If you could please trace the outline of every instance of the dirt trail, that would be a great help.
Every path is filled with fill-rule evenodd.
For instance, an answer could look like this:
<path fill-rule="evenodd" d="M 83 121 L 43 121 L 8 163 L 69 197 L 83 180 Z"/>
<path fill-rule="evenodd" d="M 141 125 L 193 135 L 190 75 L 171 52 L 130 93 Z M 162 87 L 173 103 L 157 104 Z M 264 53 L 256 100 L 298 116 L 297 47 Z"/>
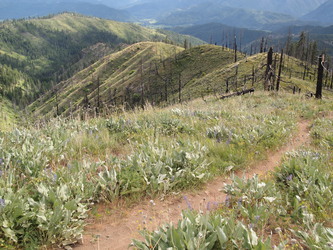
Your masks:
<path fill-rule="evenodd" d="M 207 211 L 207 208 L 211 209 L 218 204 L 224 202 L 226 195 L 220 191 L 224 186 L 225 183 L 230 183 L 230 178 L 226 177 L 219 177 L 208 183 L 199 191 L 188 191 L 181 194 L 169 197 L 162 201 L 158 200 L 153 201 L 145 200 L 130 208 L 119 206 L 115 208 L 112 204 L 99 208 L 101 215 L 101 219 L 94 219 L 86 228 L 83 238 L 83 244 L 75 247 L 77 249 L 120 250 L 127 249 L 133 238 L 140 238 L 138 231 L 145 227 L 149 230 L 155 230 L 158 226 L 167 222 L 172 222 L 176 223 L 181 217 L 181 211 L 190 207 L 197 210 Z M 249 167 L 245 170 L 236 173 L 239 177 L 244 175 L 248 178 L 256 174 L 262 176 L 266 174 L 280 164 L 283 156 L 287 152 L 309 143 L 310 139 L 308 128 L 310 124 L 306 121 L 301 121 L 298 125 L 298 132 L 286 145 L 270 154 L 268 159 L 257 163 Z"/>

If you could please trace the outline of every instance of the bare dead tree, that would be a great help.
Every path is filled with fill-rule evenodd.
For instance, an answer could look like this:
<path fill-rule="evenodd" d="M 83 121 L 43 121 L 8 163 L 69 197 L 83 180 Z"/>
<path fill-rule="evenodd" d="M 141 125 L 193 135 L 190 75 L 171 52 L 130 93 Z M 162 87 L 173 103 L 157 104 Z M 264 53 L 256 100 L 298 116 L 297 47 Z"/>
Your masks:
<path fill-rule="evenodd" d="M 237 62 L 237 38 L 235 34 L 234 37 L 234 62 Z"/>
<path fill-rule="evenodd" d="M 182 103 L 182 98 L 181 94 L 182 86 L 181 77 L 181 73 L 179 73 L 178 85 L 179 99 L 179 103 Z"/>
<path fill-rule="evenodd" d="M 276 87 L 276 91 L 279 91 L 280 85 L 281 77 L 283 62 L 283 56 L 284 52 L 282 48 L 280 58 L 279 70 L 278 74 Z"/>
<path fill-rule="evenodd" d="M 252 65 L 252 88 L 254 86 L 255 80 L 255 72 L 254 65 Z"/>
<path fill-rule="evenodd" d="M 273 49 L 274 48 L 270 47 L 267 57 L 267 64 L 265 76 L 264 86 L 264 90 L 269 90 L 271 85 L 271 79 L 273 75 L 273 70 L 272 66 L 273 60 Z"/>
<path fill-rule="evenodd" d="M 323 79 L 324 67 L 323 65 L 325 60 L 325 56 L 323 53 L 320 57 L 319 55 L 318 66 L 318 73 L 317 84 L 315 97 L 318 99 L 321 99 L 322 97 L 322 91 Z"/>

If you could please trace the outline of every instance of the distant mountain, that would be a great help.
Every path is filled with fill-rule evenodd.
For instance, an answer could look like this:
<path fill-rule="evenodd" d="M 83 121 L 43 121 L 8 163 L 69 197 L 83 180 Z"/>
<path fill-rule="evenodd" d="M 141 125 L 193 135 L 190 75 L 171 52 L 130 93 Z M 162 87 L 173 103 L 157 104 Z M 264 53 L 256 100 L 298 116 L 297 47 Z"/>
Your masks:
<path fill-rule="evenodd" d="M 245 45 L 254 41 L 262 37 L 267 37 L 270 33 L 263 31 L 244 29 L 246 28 L 237 28 L 225 25 L 218 23 L 208 23 L 208 24 L 189 26 L 191 27 L 178 27 L 172 28 L 172 30 L 179 33 L 184 34 L 190 35 L 196 37 L 209 43 L 220 45 L 225 45 L 231 41 L 232 44 L 235 35 L 236 35 L 238 43 Z"/>
<path fill-rule="evenodd" d="M 268 11 L 282 13 L 291 15 L 297 17 L 301 16 L 315 9 L 325 2 L 327 0 L 268 0 L 231 0 L 233 1 L 227 0 L 220 0 L 219 2 L 227 6 L 240 8 L 249 9 Z"/>
<path fill-rule="evenodd" d="M 222 4 L 218 3 L 203 3 L 194 6 L 185 10 L 176 11 L 169 15 L 165 17 L 158 20 L 158 24 L 171 26 L 194 25 L 202 24 L 211 22 L 222 23 L 228 25 L 239 27 L 254 29 L 260 29 L 264 26 L 270 24 L 270 25 L 275 24 L 281 23 L 290 22 L 294 20 L 294 18 L 288 15 L 264 11 L 246 10 L 237 8 L 227 7 Z"/>
<path fill-rule="evenodd" d="M 272 0 L 208 0 L 167 0 L 169 1 L 161 0 L 125 0 L 126 4 L 132 6 L 126 9 L 136 17 L 145 18 L 155 18 L 162 15 L 166 15 L 177 10 L 186 10 L 197 5 L 211 3 L 228 7 L 252 10 L 267 11 L 277 13 L 281 13 L 298 17 L 303 15 L 315 9 L 325 2 L 327 0 L 278 0 L 280 1 Z M 114 0 L 101 0 L 106 4 L 115 7 Z"/>
<path fill-rule="evenodd" d="M 81 14 L 119 21 L 133 21 L 128 12 L 123 10 L 119 10 L 100 4 L 96 4 L 71 0 L 63 0 L 62 2 L 50 1 L 41 2 L 28 0 L 22 1 L 17 2 L 11 1 L 0 1 L 0 20 L 12 19 L 16 19 L 30 17 L 36 17 L 43 16 L 65 12 L 75 12 Z"/>
<path fill-rule="evenodd" d="M 311 12 L 307 14 L 302 17 L 303 20 L 307 20 L 320 22 L 321 24 L 328 25 L 332 25 L 333 23 L 333 0 L 329 0 L 323 4 L 316 9 Z"/>

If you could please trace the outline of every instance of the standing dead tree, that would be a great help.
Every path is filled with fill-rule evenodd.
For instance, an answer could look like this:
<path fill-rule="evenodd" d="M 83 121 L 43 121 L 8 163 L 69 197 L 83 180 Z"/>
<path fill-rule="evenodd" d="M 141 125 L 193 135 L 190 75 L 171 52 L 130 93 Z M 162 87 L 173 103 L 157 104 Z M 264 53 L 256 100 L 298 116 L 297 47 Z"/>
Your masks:
<path fill-rule="evenodd" d="M 284 52 L 282 48 L 280 58 L 280 62 L 278 74 L 276 87 L 276 91 L 279 91 L 280 85 L 281 77 L 283 62 L 283 56 Z"/>
<path fill-rule="evenodd" d="M 267 65 L 265 74 L 264 89 L 266 91 L 270 90 L 272 83 L 272 77 L 274 76 L 273 67 L 272 69 L 273 59 L 273 49 L 274 48 L 270 47 L 267 58 Z"/>
<path fill-rule="evenodd" d="M 324 66 L 325 56 L 323 53 L 320 57 L 319 55 L 318 66 L 318 71 L 317 84 L 315 97 L 318 99 L 321 99 L 322 97 L 322 88 L 323 84 Z"/>

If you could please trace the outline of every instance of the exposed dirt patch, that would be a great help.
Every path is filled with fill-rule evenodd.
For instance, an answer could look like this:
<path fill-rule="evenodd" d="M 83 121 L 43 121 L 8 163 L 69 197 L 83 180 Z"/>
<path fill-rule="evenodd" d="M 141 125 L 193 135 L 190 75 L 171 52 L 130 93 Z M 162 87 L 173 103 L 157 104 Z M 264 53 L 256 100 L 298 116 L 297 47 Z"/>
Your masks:
<path fill-rule="evenodd" d="M 208 209 L 212 209 L 219 204 L 224 203 L 226 195 L 220 191 L 224 186 L 225 183 L 231 183 L 230 177 L 219 177 L 208 183 L 199 191 L 188 191 L 172 196 L 168 197 L 163 200 L 153 200 L 155 201 L 144 200 L 138 204 L 129 208 L 119 204 L 101 205 L 98 210 L 102 217 L 90 221 L 91 224 L 87 226 L 83 239 L 83 244 L 76 246 L 76 249 L 89 249 L 114 250 L 127 249 L 133 238 L 140 238 L 139 230 L 146 228 L 149 230 L 155 230 L 160 225 L 169 222 L 176 223 L 181 217 L 182 210 L 191 208 L 205 212 Z M 280 164 L 284 154 L 310 142 L 309 129 L 309 122 L 305 121 L 301 121 L 298 125 L 298 133 L 284 146 L 278 150 L 269 153 L 268 159 L 252 165 L 248 167 L 245 171 L 239 171 L 236 175 L 241 176 L 245 175 L 248 178 L 257 175 L 262 176 L 271 171 Z"/>

